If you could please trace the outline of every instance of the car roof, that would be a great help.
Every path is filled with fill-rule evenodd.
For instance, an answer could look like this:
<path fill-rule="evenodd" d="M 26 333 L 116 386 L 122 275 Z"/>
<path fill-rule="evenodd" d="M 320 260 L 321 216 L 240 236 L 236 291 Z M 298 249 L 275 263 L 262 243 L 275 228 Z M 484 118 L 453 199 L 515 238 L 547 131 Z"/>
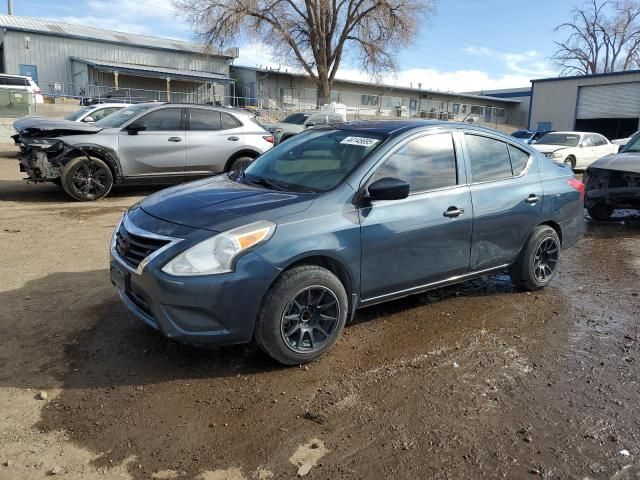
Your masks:
<path fill-rule="evenodd" d="M 0 73 L 0 77 L 4 77 L 21 78 L 28 79 L 32 80 L 32 77 L 28 76 L 11 74 Z"/>
<path fill-rule="evenodd" d="M 120 107 L 124 108 L 129 106 L 132 105 L 139 105 L 137 104 L 117 103 L 108 103 L 104 102 L 106 103 L 102 103 L 91 105 L 88 106 L 93 108 L 91 109 L 97 109 L 111 107 Z"/>
<path fill-rule="evenodd" d="M 475 124 L 436 120 L 408 119 L 410 120 L 368 120 L 352 121 L 339 124 L 333 124 L 325 128 L 329 128 L 367 132 L 392 136 L 415 129 L 428 127 L 453 129 L 460 128 L 493 134 L 508 138 L 509 136 L 496 130 Z"/>

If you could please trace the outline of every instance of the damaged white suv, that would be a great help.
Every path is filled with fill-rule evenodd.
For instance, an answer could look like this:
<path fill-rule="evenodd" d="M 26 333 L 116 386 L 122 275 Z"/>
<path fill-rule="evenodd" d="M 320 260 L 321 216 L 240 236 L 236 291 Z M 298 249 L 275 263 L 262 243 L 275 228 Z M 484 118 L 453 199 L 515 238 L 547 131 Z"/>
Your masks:
<path fill-rule="evenodd" d="M 110 115 L 92 125 L 64 120 L 39 117 L 25 117 L 16 121 L 14 127 L 18 133 L 12 137 L 21 148 L 18 156 L 21 171 L 26 173 L 31 182 L 53 182 L 61 186 L 68 195 L 79 201 L 95 200 L 107 196 L 114 183 L 136 182 L 174 183 L 186 180 L 244 168 L 256 158 L 273 146 L 273 137 L 256 122 L 252 114 L 241 110 L 203 105 L 190 105 L 152 102 L 132 105 Z"/>

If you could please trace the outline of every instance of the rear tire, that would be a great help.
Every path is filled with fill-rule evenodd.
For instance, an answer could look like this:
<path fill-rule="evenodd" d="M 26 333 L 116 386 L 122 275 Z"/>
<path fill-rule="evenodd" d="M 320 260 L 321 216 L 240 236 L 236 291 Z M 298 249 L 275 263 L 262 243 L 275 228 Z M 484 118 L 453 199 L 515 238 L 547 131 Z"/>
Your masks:
<path fill-rule="evenodd" d="M 254 158 L 247 156 L 242 156 L 233 160 L 230 165 L 229 171 L 242 171 L 247 167 L 253 162 Z"/>
<path fill-rule="evenodd" d="M 614 208 L 608 205 L 600 203 L 597 203 L 591 207 L 587 208 L 587 210 L 591 218 L 598 221 L 605 221 L 609 220 L 614 210 Z"/>
<path fill-rule="evenodd" d="M 546 225 L 540 225 L 534 229 L 514 263 L 510 268 L 510 274 L 513 284 L 519 289 L 532 291 L 540 289 L 548 285 L 556 274 L 561 248 L 561 244 L 558 235 L 554 229 Z"/>
<path fill-rule="evenodd" d="M 64 166 L 61 176 L 61 185 L 65 192 L 72 198 L 79 201 L 93 201 L 104 197 L 109 193 L 113 185 L 113 175 L 110 169 L 106 163 L 98 158 L 92 157 L 88 158 L 83 156 L 72 159 Z"/>
<path fill-rule="evenodd" d="M 348 299 L 344 286 L 334 274 L 325 268 L 313 265 L 303 265 L 284 272 L 266 294 L 257 322 L 254 337 L 257 344 L 265 353 L 280 363 L 287 365 L 297 365 L 311 362 L 331 349 L 339 337 L 346 322 L 348 309 Z"/>

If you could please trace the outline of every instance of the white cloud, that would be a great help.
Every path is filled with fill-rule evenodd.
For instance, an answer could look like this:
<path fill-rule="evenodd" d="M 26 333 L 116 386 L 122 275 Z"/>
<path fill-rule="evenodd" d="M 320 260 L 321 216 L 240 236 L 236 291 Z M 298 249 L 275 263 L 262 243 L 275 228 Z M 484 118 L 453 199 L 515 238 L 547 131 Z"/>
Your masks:
<path fill-rule="evenodd" d="M 550 67 L 550 65 L 540 52 L 533 50 L 515 53 L 511 52 L 499 52 L 485 47 L 473 46 L 463 48 L 463 53 L 474 56 L 487 57 L 504 64 L 507 71 L 516 74 L 537 78 L 545 77 L 554 75 L 554 71 Z"/>

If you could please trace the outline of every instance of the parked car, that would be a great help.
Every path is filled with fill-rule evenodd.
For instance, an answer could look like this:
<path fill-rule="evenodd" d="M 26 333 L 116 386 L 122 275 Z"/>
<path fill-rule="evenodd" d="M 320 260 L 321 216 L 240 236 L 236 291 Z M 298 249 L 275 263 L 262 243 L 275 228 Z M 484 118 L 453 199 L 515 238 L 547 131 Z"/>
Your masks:
<path fill-rule="evenodd" d="M 556 163 L 562 163 L 573 170 L 583 170 L 596 160 L 611 153 L 615 153 L 618 149 L 618 146 L 611 144 L 607 138 L 600 134 L 587 132 L 553 132 L 546 134 L 532 144 L 534 148 L 542 152 Z"/>
<path fill-rule="evenodd" d="M 586 196 L 585 205 L 590 216 L 597 220 L 608 220 L 615 209 L 633 209 L 640 210 L 640 133 L 636 133 L 626 145 L 622 147 L 619 153 L 606 156 L 593 163 L 585 172 Z"/>
<path fill-rule="evenodd" d="M 14 92 L 24 92 L 30 94 L 31 98 L 31 103 L 36 103 L 38 104 L 45 103 L 39 87 L 35 81 L 31 77 L 18 75 L 0 74 L 0 90 L 8 90 Z"/>
<path fill-rule="evenodd" d="M 517 130 L 510 135 L 517 139 L 526 144 L 530 144 L 534 143 L 544 135 L 552 131 L 532 130 Z"/>
<path fill-rule="evenodd" d="M 623 146 L 627 144 L 632 137 L 633 137 L 640 132 L 636 132 L 631 135 L 627 137 L 619 139 L 615 139 L 610 142 L 614 144 L 616 145 Z"/>
<path fill-rule="evenodd" d="M 198 105 L 148 103 L 128 106 L 92 124 L 36 117 L 26 117 L 15 122 L 14 127 L 19 133 L 12 138 L 21 146 L 18 156 L 21 170 L 34 182 L 50 181 L 59 184 L 69 196 L 79 201 L 95 200 L 106 196 L 114 183 L 149 181 L 168 183 L 243 168 L 258 156 L 273 146 L 273 137 L 259 125 L 253 116 L 244 111 Z"/>
<path fill-rule="evenodd" d="M 309 128 L 329 124 L 338 124 L 344 122 L 343 117 L 338 114 L 321 112 L 308 112 L 304 113 L 295 113 L 288 116 L 281 122 L 263 124 L 268 131 L 273 134 L 276 145 L 304 131 Z"/>
<path fill-rule="evenodd" d="M 311 361 L 332 348 L 345 324 L 359 308 L 508 269 L 516 286 L 531 291 L 548 285 L 555 274 L 561 251 L 576 244 L 583 230 L 583 184 L 564 167 L 556 165 L 531 148 L 493 130 L 450 122 L 410 120 L 348 123 L 311 129 L 277 146 L 243 170 L 159 191 L 129 209 L 114 230 L 111 246 L 110 276 L 124 304 L 141 320 L 171 338 L 188 343 L 225 344 L 255 341 L 264 351 L 282 364 L 295 365 Z"/>
<path fill-rule="evenodd" d="M 159 100 L 153 96 L 152 92 L 147 92 L 139 90 L 126 88 L 115 89 L 96 96 L 82 98 L 81 105 L 93 105 L 103 103 L 126 103 L 130 104 L 137 103 L 145 103 Z"/>
<path fill-rule="evenodd" d="M 72 121 L 90 123 L 96 122 L 109 115 L 127 106 L 126 104 L 118 103 L 113 104 L 107 103 L 102 103 L 83 107 L 76 111 L 65 116 L 64 119 Z"/>

